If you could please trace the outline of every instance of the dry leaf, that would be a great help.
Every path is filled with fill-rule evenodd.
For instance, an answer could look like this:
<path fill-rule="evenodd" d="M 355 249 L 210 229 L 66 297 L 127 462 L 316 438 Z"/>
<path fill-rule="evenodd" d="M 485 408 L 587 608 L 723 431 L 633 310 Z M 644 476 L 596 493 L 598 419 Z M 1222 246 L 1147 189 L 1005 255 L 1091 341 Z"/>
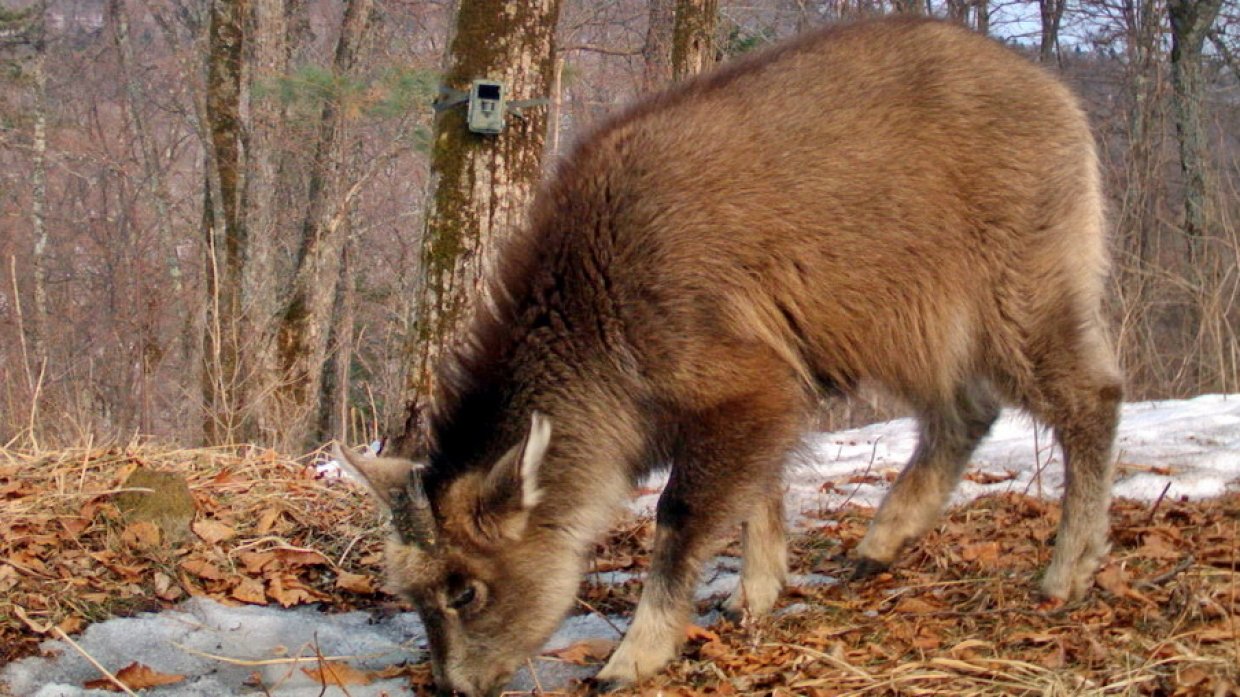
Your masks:
<path fill-rule="evenodd" d="M 71 615 L 59 622 L 57 626 L 60 630 L 67 634 L 75 634 L 85 628 L 87 622 L 82 618 L 75 615 Z"/>
<path fill-rule="evenodd" d="M 726 644 L 719 640 L 710 640 L 703 644 L 698 648 L 698 652 L 701 658 L 708 660 L 716 660 L 726 656 L 731 652 Z"/>
<path fill-rule="evenodd" d="M 330 564 L 329 560 L 322 554 L 316 551 L 310 550 L 288 549 L 283 548 L 274 550 L 274 554 L 283 562 L 291 566 L 304 566 Z"/>
<path fill-rule="evenodd" d="M 609 656 L 617 643 L 613 640 L 598 638 L 590 638 L 576 642 L 565 647 L 548 652 L 544 655 L 553 656 L 574 664 L 583 665 L 600 662 Z"/>
<path fill-rule="evenodd" d="M 281 509 L 269 508 L 260 517 L 255 532 L 259 535 L 265 535 L 271 532 L 284 513 Z"/>
<path fill-rule="evenodd" d="M 1225 622 L 1207 627 L 1192 634 L 1193 639 L 1203 642 L 1221 642 L 1230 641 L 1240 636 L 1237 632 L 1237 628 Z"/>
<path fill-rule="evenodd" d="M 267 600 L 266 594 L 261 581 L 256 579 L 246 577 L 240 579 L 239 583 L 232 589 L 229 595 L 234 599 L 253 604 L 265 605 Z"/>
<path fill-rule="evenodd" d="M 982 471 L 972 471 L 964 475 L 964 479 L 976 483 L 985 485 L 1005 482 L 1016 478 L 1016 473 L 1009 471 L 1002 473 L 993 473 Z"/>
<path fill-rule="evenodd" d="M 982 564 L 993 564 L 998 561 L 999 557 L 1000 547 L 999 542 L 993 540 L 965 545 L 961 552 L 961 557 L 964 561 L 971 562 L 976 561 Z"/>
<path fill-rule="evenodd" d="M 704 642 L 711 641 L 720 641 L 720 636 L 715 632 L 692 623 L 687 625 L 685 634 L 688 641 L 700 641 Z"/>
<path fill-rule="evenodd" d="M 321 598 L 315 592 L 303 584 L 297 577 L 287 574 L 280 574 L 270 579 L 267 588 L 267 595 L 285 607 L 316 601 Z"/>
<path fill-rule="evenodd" d="M 373 577 L 369 575 L 352 573 L 345 571 L 341 571 L 338 576 L 336 581 L 335 588 L 361 594 L 373 594 L 378 592 L 378 587 Z"/>
<path fill-rule="evenodd" d="M 1183 554 L 1182 545 L 1178 545 L 1165 534 L 1157 532 L 1150 532 L 1142 536 L 1143 544 L 1136 552 L 1140 557 L 1148 559 L 1178 559 Z"/>
<path fill-rule="evenodd" d="M 302 669 L 302 672 L 321 685 L 327 686 L 368 685 L 374 680 L 371 673 L 358 670 L 345 663 L 332 661 L 321 661 L 318 668 L 312 669 Z"/>
<path fill-rule="evenodd" d="M 925 614 L 940 611 L 942 607 L 917 597 L 907 596 L 899 600 L 893 609 L 897 612 L 913 614 Z"/>
<path fill-rule="evenodd" d="M 249 574 L 256 575 L 261 574 L 267 566 L 277 561 L 277 556 L 272 552 L 269 551 L 265 552 L 243 552 L 237 556 Z"/>
<path fill-rule="evenodd" d="M 160 673 L 145 665 L 134 662 L 114 674 L 127 687 L 132 690 L 138 690 L 181 682 L 185 679 L 185 675 L 167 674 Z M 102 678 L 84 683 L 86 689 L 97 689 L 115 692 L 121 692 L 114 682 L 106 678 Z"/>
<path fill-rule="evenodd" d="M 70 518 L 63 518 L 59 519 L 60 524 L 65 531 L 71 536 L 76 538 L 89 527 L 90 521 L 80 517 L 74 517 Z"/>
<path fill-rule="evenodd" d="M 121 533 L 122 542 L 133 549 L 148 549 L 158 547 L 161 539 L 160 529 L 155 523 L 148 521 L 138 521 L 127 526 Z"/>
<path fill-rule="evenodd" d="M 210 544 L 216 544 L 236 536 L 235 529 L 216 520 L 208 518 L 202 518 L 195 521 L 191 526 L 193 532 L 206 542 Z"/>
<path fill-rule="evenodd" d="M 180 565 L 182 569 L 201 578 L 216 581 L 222 580 L 227 577 L 220 569 L 213 564 L 199 557 L 193 557 L 182 561 Z"/>
<path fill-rule="evenodd" d="M 633 556 L 625 554 L 607 558 L 596 559 L 593 571 L 605 572 L 628 569 L 634 565 L 635 561 Z"/>

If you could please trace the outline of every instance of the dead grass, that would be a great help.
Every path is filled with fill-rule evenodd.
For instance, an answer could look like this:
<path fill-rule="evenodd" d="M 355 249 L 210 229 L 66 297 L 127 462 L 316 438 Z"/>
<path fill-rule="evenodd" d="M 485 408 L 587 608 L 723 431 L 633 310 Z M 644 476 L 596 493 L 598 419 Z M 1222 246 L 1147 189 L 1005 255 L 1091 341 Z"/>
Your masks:
<path fill-rule="evenodd" d="M 1098 587 L 1085 602 L 1068 607 L 1045 607 L 1032 592 L 1053 543 L 1057 505 L 1016 494 L 982 499 L 950 514 L 890 572 L 865 581 L 790 589 L 778 617 L 740 626 L 726 624 L 693 633 L 681 662 L 627 694 L 700 695 L 1240 695 L 1240 494 L 1209 502 L 1115 503 L 1112 561 L 1097 577 Z M 0 663 L 38 651 L 33 625 L 54 625 L 70 634 L 107 617 L 173 605 L 191 594 L 207 595 L 224 603 L 319 603 L 340 610 L 391 604 L 377 589 L 383 529 L 368 500 L 347 483 L 318 479 L 307 462 L 256 449 L 179 450 L 135 444 L 37 453 L 0 450 Z M 125 477 L 137 466 L 185 473 L 198 510 L 190 536 L 172 545 L 123 517 L 115 503 Z M 871 511 L 852 507 L 823 517 L 793 543 L 794 570 L 842 576 L 849 571 L 842 557 L 862 536 Z M 650 521 L 635 521 L 599 546 L 598 570 L 644 569 L 651 530 Z M 630 613 L 640 592 L 639 584 L 599 585 L 588 577 L 581 590 L 581 612 Z M 427 670 L 408 670 L 416 691 L 426 692 Z M 597 651 L 585 651 L 580 661 L 599 662 Z"/>
<path fill-rule="evenodd" d="M 287 459 L 271 451 L 250 448 L 176 449 L 141 444 L 35 452 L 0 450 L 0 664 L 35 651 L 40 638 L 18 617 L 18 608 L 34 623 L 55 625 L 71 634 L 93 621 L 172 605 L 190 595 L 206 595 L 225 603 L 282 603 L 323 602 L 342 609 L 379 603 L 380 545 L 385 531 L 368 498 L 348 483 L 318 478 L 306 460 Z M 154 525 L 126 520 L 115 504 L 127 476 L 138 467 L 182 473 L 187 479 L 197 508 L 191 535 L 175 543 L 164 539 Z"/>

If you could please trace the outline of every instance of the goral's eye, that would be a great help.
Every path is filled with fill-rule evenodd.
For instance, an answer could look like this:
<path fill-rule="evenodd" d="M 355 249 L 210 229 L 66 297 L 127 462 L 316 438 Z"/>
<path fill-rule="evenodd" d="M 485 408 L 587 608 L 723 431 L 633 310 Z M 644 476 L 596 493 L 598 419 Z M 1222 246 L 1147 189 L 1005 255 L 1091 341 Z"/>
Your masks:
<path fill-rule="evenodd" d="M 472 604 L 477 599 L 477 591 L 474 584 L 467 584 L 463 589 L 450 599 L 448 606 L 455 610 L 460 610 L 465 608 Z"/>

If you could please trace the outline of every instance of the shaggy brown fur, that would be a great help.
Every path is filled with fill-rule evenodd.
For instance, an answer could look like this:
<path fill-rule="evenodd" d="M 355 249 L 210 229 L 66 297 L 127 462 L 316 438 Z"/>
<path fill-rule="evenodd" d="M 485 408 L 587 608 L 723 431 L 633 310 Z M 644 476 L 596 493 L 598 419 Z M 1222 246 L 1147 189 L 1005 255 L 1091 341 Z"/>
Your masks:
<path fill-rule="evenodd" d="M 494 284 L 495 307 L 477 317 L 470 339 L 442 374 L 446 393 L 431 417 L 432 449 L 422 474 L 435 542 L 409 532 L 390 545 L 390 580 L 413 599 L 427 622 L 439 684 L 471 695 L 498 689 L 521 661 L 539 648 L 567 612 L 594 541 L 608 528 L 635 481 L 657 466 L 671 465 L 670 481 L 659 502 L 651 572 L 631 629 L 599 678 L 626 683 L 656 671 L 676 655 L 701 564 L 725 532 L 744 522 L 745 571 L 728 607 L 762 614 L 773 606 L 786 570 L 780 468 L 804 431 L 815 394 L 872 382 L 907 400 L 919 413 L 923 439 L 857 551 L 867 568 L 892 561 L 901 547 L 932 524 L 1003 401 L 1022 407 L 1054 429 L 1066 453 L 1068 481 L 1057 551 L 1041 585 L 1055 599 L 1080 596 L 1105 551 L 1112 443 L 1122 387 L 1098 311 L 1106 265 L 1105 225 L 1094 144 L 1082 111 L 1065 86 L 1012 52 L 958 27 L 932 21 L 882 20 L 820 31 L 746 59 L 636 105 L 596 130 L 565 159 L 538 198 L 529 227 L 505 248 Z M 374 482 L 404 481 L 410 462 L 354 462 Z"/>

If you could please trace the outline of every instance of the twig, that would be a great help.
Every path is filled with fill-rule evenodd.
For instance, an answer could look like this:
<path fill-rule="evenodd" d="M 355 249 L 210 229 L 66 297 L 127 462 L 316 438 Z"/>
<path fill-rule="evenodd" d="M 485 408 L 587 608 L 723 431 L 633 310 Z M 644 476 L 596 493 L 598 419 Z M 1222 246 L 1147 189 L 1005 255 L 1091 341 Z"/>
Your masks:
<path fill-rule="evenodd" d="M 60 639 L 71 645 L 77 651 L 109 680 L 125 693 L 134 697 L 138 695 L 133 691 L 118 678 L 105 668 L 97 661 L 66 633 L 58 627 L 54 626 L 52 628 L 53 633 Z"/>
<path fill-rule="evenodd" d="M 607 616 L 585 601 L 578 597 L 574 600 L 589 611 L 597 615 L 601 618 L 616 632 L 618 636 L 623 637 L 624 633 L 621 629 L 610 620 Z"/>
<path fill-rule="evenodd" d="M 321 684 L 321 689 L 319 697 L 325 697 L 329 684 L 328 676 L 332 677 L 332 682 L 344 693 L 345 697 L 351 697 L 350 693 L 332 666 L 328 664 L 329 659 L 323 656 L 316 632 L 313 637 L 313 645 L 318 666 L 319 672 L 319 680 Z"/>
<path fill-rule="evenodd" d="M 243 659 L 208 653 L 170 640 L 169 644 L 186 653 L 200 657 L 232 665 L 246 667 L 256 667 L 277 665 L 310 663 L 322 660 L 333 661 L 374 659 L 389 655 L 391 652 L 357 655 L 321 656 L 301 656 L 285 658 L 265 659 Z"/>
<path fill-rule="evenodd" d="M 858 479 L 863 480 L 869 475 L 876 459 L 877 451 L 877 447 L 882 438 L 881 434 L 875 438 L 872 448 L 870 457 L 865 468 Z M 846 498 L 836 508 L 837 511 L 842 511 L 848 505 L 858 492 L 860 488 L 865 482 L 858 481 Z"/>
<path fill-rule="evenodd" d="M 81 646 L 59 627 L 51 624 L 41 624 L 31 619 L 22 606 L 14 606 L 15 614 L 32 630 L 40 634 L 50 633 L 68 644 L 80 654 L 121 691 L 133 697 L 139 697 L 125 683 L 105 668 Z"/>
<path fill-rule="evenodd" d="M 799 651 L 814 658 L 822 660 L 840 669 L 844 670 L 867 680 L 873 680 L 873 675 L 861 668 L 854 666 L 846 661 L 824 652 L 807 647 L 793 644 L 773 642 L 764 645 L 769 646 L 787 648 Z"/>
<path fill-rule="evenodd" d="M 1195 562 L 1195 558 L 1193 554 L 1188 554 L 1170 570 L 1149 579 L 1137 581 L 1133 585 L 1143 588 L 1152 588 L 1163 585 L 1171 580 L 1192 566 Z"/>
<path fill-rule="evenodd" d="M 535 690 L 534 694 L 541 695 L 545 694 L 544 690 L 538 676 L 537 671 L 531 659 L 527 658 L 526 663 L 532 679 L 535 685 Z"/>
<path fill-rule="evenodd" d="M 1173 482 L 1169 479 L 1162 491 L 1153 504 L 1150 509 L 1146 522 L 1147 525 L 1152 524 L 1154 520 L 1156 512 L 1169 490 Z"/>

